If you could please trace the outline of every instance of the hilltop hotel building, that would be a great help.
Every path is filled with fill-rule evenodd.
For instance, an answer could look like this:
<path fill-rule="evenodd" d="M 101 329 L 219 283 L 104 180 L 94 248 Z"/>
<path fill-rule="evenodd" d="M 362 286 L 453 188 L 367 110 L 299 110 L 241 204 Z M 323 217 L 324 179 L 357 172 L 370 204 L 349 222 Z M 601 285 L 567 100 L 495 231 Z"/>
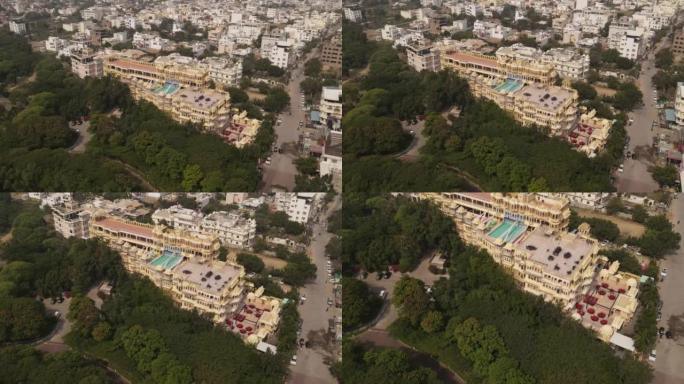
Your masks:
<path fill-rule="evenodd" d="M 224 324 L 250 344 L 256 344 L 266 338 L 277 329 L 282 303 L 280 299 L 264 295 L 263 286 L 255 290 L 252 284 L 246 280 L 244 268 L 240 265 L 229 261 L 225 262 L 217 260 L 220 247 L 219 238 L 215 234 L 194 232 L 181 225 L 177 228 L 140 223 L 105 213 L 91 213 L 68 207 L 53 210 L 56 229 L 62 234 L 67 227 L 67 233 L 73 232 L 73 225 L 80 230 L 84 223 L 89 225 L 88 234 L 90 238 L 98 238 L 120 253 L 123 264 L 127 271 L 148 277 L 156 285 L 168 293 L 182 309 L 195 310 L 218 323 Z"/>
<path fill-rule="evenodd" d="M 606 258 L 598 255 L 599 243 L 589 235 L 589 224 L 583 223 L 575 233 L 567 230 L 570 214 L 570 203 L 565 197 L 532 194 L 474 193 L 419 193 L 412 196 L 432 201 L 447 215 L 453 219 L 460 236 L 465 243 L 487 250 L 494 260 L 510 273 L 521 289 L 532 294 L 541 296 L 547 301 L 557 303 L 585 326 L 596 331 L 599 338 L 609 342 L 625 322 L 632 318 L 636 309 L 639 277 L 618 271 L 619 263 L 610 264 Z"/>
<path fill-rule="evenodd" d="M 230 96 L 226 93 L 207 88 L 209 79 L 207 71 L 197 69 L 192 66 L 174 62 L 161 56 L 153 62 L 146 62 L 135 57 L 132 52 L 127 52 L 128 55 L 119 53 L 106 56 L 104 60 L 104 74 L 116 77 L 129 85 L 132 93 L 135 98 L 147 100 L 162 110 L 170 113 L 174 119 L 183 122 L 188 122 L 200 124 L 208 131 L 218 131 L 228 122 L 230 109 Z"/>
<path fill-rule="evenodd" d="M 467 80 L 474 95 L 491 100 L 503 109 L 511 113 L 515 119 L 524 125 L 535 124 L 549 129 L 550 135 L 567 137 L 573 147 L 592 156 L 604 146 L 612 121 L 608 124 L 593 117 L 589 120 L 585 119 L 579 125 L 578 92 L 570 87 L 567 82 L 561 87 L 553 85 L 557 77 L 557 73 L 553 64 L 527 52 L 523 46 L 511 46 L 498 49 L 495 56 L 485 55 L 477 52 L 459 51 L 447 51 L 441 53 L 441 68 L 451 69 Z"/>

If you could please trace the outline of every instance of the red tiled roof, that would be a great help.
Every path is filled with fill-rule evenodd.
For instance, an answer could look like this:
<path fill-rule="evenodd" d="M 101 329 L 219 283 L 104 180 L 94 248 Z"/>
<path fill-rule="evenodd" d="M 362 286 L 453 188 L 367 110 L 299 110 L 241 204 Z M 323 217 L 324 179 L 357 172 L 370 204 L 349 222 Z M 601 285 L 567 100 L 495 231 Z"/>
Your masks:
<path fill-rule="evenodd" d="M 129 223 L 110 218 L 105 218 L 100 220 L 95 223 L 112 231 L 119 232 L 123 232 L 136 235 L 138 236 L 151 238 L 154 237 L 154 233 L 152 229 L 145 226 Z"/>

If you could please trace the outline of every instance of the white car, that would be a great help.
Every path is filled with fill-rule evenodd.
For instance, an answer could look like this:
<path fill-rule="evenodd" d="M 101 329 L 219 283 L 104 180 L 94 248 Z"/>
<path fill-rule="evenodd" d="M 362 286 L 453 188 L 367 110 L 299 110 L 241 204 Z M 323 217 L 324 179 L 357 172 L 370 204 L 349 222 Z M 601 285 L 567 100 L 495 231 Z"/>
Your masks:
<path fill-rule="evenodd" d="M 652 350 L 648 358 L 649 361 L 654 362 L 656 361 L 656 349 Z"/>
<path fill-rule="evenodd" d="M 294 354 L 291 360 L 290 359 L 290 364 L 294 366 L 297 364 L 297 356 L 295 355 Z"/>
<path fill-rule="evenodd" d="M 667 276 L 667 272 L 668 272 L 667 268 L 663 268 L 661 271 L 661 273 L 660 273 L 663 278 Z"/>
<path fill-rule="evenodd" d="M 624 166 L 622 163 L 619 167 L 618 171 L 620 172 L 624 172 Z"/>

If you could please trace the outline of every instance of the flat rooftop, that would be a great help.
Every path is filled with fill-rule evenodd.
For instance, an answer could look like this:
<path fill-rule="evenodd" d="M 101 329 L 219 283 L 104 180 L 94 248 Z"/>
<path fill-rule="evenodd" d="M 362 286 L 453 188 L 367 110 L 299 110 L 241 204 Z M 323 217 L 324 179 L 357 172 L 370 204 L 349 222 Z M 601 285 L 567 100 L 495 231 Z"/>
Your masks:
<path fill-rule="evenodd" d="M 541 109 L 553 112 L 557 111 L 564 103 L 573 97 L 573 93 L 561 87 L 552 86 L 526 85 L 516 93 L 516 96 L 536 105 Z"/>
<path fill-rule="evenodd" d="M 573 234 L 566 232 L 559 234 L 547 234 L 551 231 L 548 227 L 540 226 L 521 239 L 518 246 L 525 250 L 531 260 L 544 265 L 544 272 L 561 278 L 566 279 L 570 276 L 583 259 L 591 254 L 593 249 L 593 245 L 590 241 Z"/>
<path fill-rule="evenodd" d="M 189 260 L 178 265 L 174 270 L 174 274 L 176 277 L 197 285 L 201 290 L 215 294 L 219 294 L 226 284 L 239 277 L 241 271 L 238 267 L 225 263 L 199 263 L 195 261 Z"/>
<path fill-rule="evenodd" d="M 453 52 L 446 55 L 455 61 L 477 65 L 484 67 L 488 67 L 493 69 L 497 69 L 498 65 L 497 61 L 495 57 L 490 58 L 464 52 Z"/>
<path fill-rule="evenodd" d="M 186 88 L 178 91 L 174 96 L 174 100 L 180 100 L 184 103 L 196 109 L 208 110 L 219 104 L 227 97 L 225 94 L 209 89 L 194 89 Z"/>
<path fill-rule="evenodd" d="M 95 223 L 114 232 L 121 232 L 147 238 L 151 238 L 154 237 L 154 233 L 153 229 L 146 226 L 136 224 L 122 221 L 111 218 L 104 218 L 95 221 Z"/>

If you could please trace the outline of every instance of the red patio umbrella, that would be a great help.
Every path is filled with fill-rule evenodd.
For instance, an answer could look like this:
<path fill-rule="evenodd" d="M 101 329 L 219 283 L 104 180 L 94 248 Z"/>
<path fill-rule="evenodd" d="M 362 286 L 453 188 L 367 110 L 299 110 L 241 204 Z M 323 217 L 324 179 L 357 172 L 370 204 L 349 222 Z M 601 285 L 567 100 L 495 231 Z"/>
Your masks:
<path fill-rule="evenodd" d="M 603 312 L 599 312 L 601 313 L 598 313 L 598 317 L 603 318 L 607 315 Z"/>
<path fill-rule="evenodd" d="M 608 283 L 605 283 L 605 282 L 600 285 L 604 288 L 608 288 L 609 284 L 608 286 Z"/>
<path fill-rule="evenodd" d="M 593 321 L 597 321 L 599 318 L 597 316 L 593 315 L 592 317 L 591 315 L 591 320 Z"/>
<path fill-rule="evenodd" d="M 590 307 L 587 310 L 588 313 L 593 314 L 595 313 L 595 309 Z"/>
<path fill-rule="evenodd" d="M 241 329 L 243 328 L 243 324 L 240 323 L 239 322 L 236 326 Z"/>
<path fill-rule="evenodd" d="M 605 319 L 602 319 L 600 322 L 600 324 L 605 325 L 609 322 Z"/>
<path fill-rule="evenodd" d="M 624 294 L 626 292 L 625 289 L 621 288 L 617 290 L 619 291 L 618 292 L 622 294 Z"/>
<path fill-rule="evenodd" d="M 241 329 L 240 332 L 241 334 L 245 334 L 247 332 L 243 329 Z"/>
<path fill-rule="evenodd" d="M 605 295 L 606 293 L 607 292 L 603 290 L 599 290 L 598 293 L 600 295 Z"/>
<path fill-rule="evenodd" d="M 611 293 L 608 297 L 610 298 L 608 299 L 615 300 L 616 298 L 616 296 L 612 294 Z"/>

